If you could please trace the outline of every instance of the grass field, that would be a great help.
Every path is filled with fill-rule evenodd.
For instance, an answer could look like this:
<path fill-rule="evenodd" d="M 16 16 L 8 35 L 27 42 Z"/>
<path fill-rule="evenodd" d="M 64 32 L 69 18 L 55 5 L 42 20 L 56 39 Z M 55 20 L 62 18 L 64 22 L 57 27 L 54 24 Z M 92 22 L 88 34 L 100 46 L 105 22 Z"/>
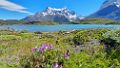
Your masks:
<path fill-rule="evenodd" d="M 29 32 L 25 30 L 19 31 L 4 30 L 0 30 L 0 68 L 120 68 L 120 30 L 118 29 L 114 30 L 104 29 L 87 29 L 89 30 L 84 30 L 68 31 L 50 32 Z"/>

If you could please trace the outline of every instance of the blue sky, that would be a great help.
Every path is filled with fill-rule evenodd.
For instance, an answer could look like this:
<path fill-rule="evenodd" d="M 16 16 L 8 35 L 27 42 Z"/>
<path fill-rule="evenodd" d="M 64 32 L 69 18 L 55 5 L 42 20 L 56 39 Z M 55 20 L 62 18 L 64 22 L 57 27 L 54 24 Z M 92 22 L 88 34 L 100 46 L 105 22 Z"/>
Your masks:
<path fill-rule="evenodd" d="M 88 15 L 98 10 L 100 6 L 105 0 L 0 0 L 0 19 L 20 19 L 32 14 L 36 13 L 37 12 L 44 11 L 42 10 L 46 9 L 46 7 L 61 8 L 66 7 L 71 10 L 75 11 L 77 15 L 87 16 Z"/>

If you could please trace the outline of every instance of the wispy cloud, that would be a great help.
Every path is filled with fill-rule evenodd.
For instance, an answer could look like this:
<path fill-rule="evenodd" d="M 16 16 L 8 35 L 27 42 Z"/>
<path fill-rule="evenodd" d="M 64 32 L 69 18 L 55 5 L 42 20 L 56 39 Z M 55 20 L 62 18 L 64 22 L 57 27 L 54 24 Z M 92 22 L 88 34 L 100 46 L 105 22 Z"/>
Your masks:
<path fill-rule="evenodd" d="M 14 3 L 7 0 L 0 0 L 0 8 L 6 9 L 7 10 L 14 11 L 22 13 L 26 13 L 31 15 L 32 13 L 26 10 L 26 8 L 20 5 Z"/>

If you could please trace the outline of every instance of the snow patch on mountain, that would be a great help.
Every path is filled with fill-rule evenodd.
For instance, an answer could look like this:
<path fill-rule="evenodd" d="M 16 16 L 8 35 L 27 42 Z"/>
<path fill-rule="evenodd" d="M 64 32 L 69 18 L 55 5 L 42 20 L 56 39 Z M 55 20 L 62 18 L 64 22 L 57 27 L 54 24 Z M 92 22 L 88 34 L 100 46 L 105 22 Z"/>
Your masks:
<path fill-rule="evenodd" d="M 119 9 L 120 5 L 118 2 L 114 2 L 114 3 Z"/>

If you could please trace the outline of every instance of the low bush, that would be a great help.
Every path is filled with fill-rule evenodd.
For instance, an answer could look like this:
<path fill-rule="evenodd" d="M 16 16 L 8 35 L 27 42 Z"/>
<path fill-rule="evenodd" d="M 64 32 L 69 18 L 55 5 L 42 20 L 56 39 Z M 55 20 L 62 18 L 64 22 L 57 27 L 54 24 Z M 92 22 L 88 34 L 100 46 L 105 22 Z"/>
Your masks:
<path fill-rule="evenodd" d="M 75 34 L 75 36 L 73 38 L 74 43 L 78 45 L 83 44 L 86 42 L 88 42 L 93 39 L 100 39 L 105 32 L 107 32 L 107 29 L 94 29 L 96 30 L 93 29 L 91 30 L 82 30 Z"/>

